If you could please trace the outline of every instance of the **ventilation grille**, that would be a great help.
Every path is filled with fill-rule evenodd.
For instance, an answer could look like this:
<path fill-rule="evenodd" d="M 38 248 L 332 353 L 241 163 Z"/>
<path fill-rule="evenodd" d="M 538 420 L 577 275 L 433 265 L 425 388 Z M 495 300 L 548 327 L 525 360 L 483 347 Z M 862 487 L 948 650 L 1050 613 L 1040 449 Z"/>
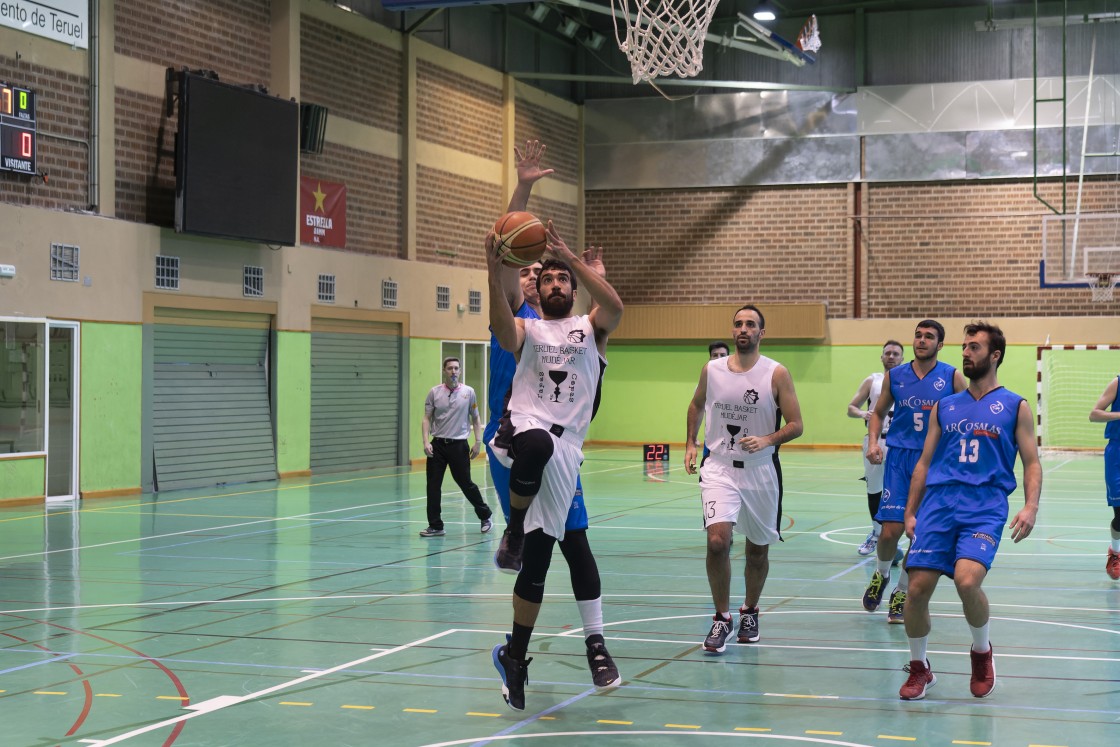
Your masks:
<path fill-rule="evenodd" d="M 243 279 L 243 295 L 246 297 L 259 298 L 264 296 L 264 277 L 263 268 L 254 266 L 244 266 Z"/>
<path fill-rule="evenodd" d="M 450 288 L 447 286 L 437 286 L 436 291 L 436 309 L 442 311 L 446 311 L 450 309 Z"/>
<path fill-rule="evenodd" d="M 469 312 L 473 314 L 481 314 L 482 310 L 482 292 L 477 290 L 469 290 Z"/>
<path fill-rule="evenodd" d="M 318 277 L 318 301 L 321 303 L 327 303 L 331 304 L 335 303 L 335 298 L 336 276 L 332 274 L 320 274 Z"/>
<path fill-rule="evenodd" d="M 155 286 L 158 289 L 171 290 L 178 290 L 180 286 L 180 257 L 157 255 L 155 259 Z"/>
<path fill-rule="evenodd" d="M 398 283 L 391 279 L 384 279 L 382 283 L 382 307 L 388 309 L 395 309 L 398 305 Z"/>
<path fill-rule="evenodd" d="M 58 281 L 79 282 L 79 246 L 51 243 L 50 279 Z"/>

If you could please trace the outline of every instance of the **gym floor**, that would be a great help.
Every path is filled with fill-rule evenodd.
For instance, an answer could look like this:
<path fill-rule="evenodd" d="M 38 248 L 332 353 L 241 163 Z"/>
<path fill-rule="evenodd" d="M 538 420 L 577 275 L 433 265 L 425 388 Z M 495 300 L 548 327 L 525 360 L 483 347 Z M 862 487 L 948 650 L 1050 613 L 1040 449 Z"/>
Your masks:
<path fill-rule="evenodd" d="M 859 600 L 873 567 L 855 552 L 868 527 L 858 453 L 794 450 L 783 453 L 785 541 L 773 547 L 760 620 L 762 640 L 709 657 L 699 648 L 711 617 L 696 480 L 684 474 L 677 452 L 669 464 L 646 470 L 637 448 L 589 447 L 583 469 L 593 546 L 602 572 L 607 641 L 624 677 L 623 686 L 601 693 L 592 688 L 565 563 L 557 551 L 534 641 L 524 713 L 505 706 L 490 651 L 510 628 L 512 579 L 491 566 L 502 522 L 486 536 L 449 477 L 443 486 L 447 536 L 424 540 L 424 469 L 385 470 L 83 503 L 81 507 L 0 509 L 0 707 L 4 745 L 341 745 L 576 744 L 592 739 L 610 745 L 724 744 L 738 739 L 834 745 L 965 745 L 1098 747 L 1120 741 L 1120 582 L 1109 581 L 1103 570 L 1111 513 L 1104 503 L 1102 457 L 1047 456 L 1039 526 L 1018 546 L 1006 539 L 987 581 L 998 682 L 991 697 L 979 701 L 968 694 L 970 636 L 951 582 L 944 578 L 935 596 L 929 658 L 939 681 L 924 701 L 902 702 L 896 697 L 909 656 L 903 627 L 863 611 Z M 733 603 L 742 601 L 742 541 L 734 549 Z M 474 462 L 475 481 L 487 483 L 485 462 Z"/>

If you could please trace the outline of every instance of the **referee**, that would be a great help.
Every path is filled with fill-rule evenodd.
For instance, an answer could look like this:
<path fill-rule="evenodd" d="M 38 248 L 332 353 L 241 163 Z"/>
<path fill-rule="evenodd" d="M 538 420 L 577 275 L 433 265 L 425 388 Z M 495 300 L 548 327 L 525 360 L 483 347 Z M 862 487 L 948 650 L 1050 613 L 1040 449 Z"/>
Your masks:
<path fill-rule="evenodd" d="M 470 461 L 478 456 L 481 446 L 482 426 L 478 409 L 476 394 L 472 387 L 459 383 L 460 363 L 459 358 L 449 357 L 443 360 L 443 382 L 431 389 L 425 400 L 422 430 L 426 459 L 427 493 L 427 528 L 419 533 L 421 537 L 444 536 L 445 530 L 441 515 L 441 491 L 445 469 L 449 467 L 453 478 L 473 507 L 481 523 L 481 530 L 484 534 L 492 529 L 492 512 L 482 497 L 479 488 L 470 477 Z M 472 425 L 474 433 L 474 444 L 468 451 L 467 432 Z"/>

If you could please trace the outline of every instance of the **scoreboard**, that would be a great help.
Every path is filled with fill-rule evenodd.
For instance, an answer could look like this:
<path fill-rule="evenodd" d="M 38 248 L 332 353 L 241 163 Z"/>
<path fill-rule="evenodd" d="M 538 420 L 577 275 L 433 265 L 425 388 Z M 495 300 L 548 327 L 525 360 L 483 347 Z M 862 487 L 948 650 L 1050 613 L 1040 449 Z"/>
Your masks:
<path fill-rule="evenodd" d="M 0 171 L 9 171 L 31 175 L 36 175 L 36 128 L 34 91 L 0 84 Z"/>

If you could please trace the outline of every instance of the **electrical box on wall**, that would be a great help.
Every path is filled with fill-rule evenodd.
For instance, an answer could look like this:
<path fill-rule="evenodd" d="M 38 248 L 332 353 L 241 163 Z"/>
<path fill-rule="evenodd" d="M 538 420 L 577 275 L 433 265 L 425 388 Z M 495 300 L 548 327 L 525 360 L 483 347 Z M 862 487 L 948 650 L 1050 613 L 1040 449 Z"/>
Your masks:
<path fill-rule="evenodd" d="M 16 272 L 16 268 L 14 265 L 4 264 L 0 264 L 0 278 L 10 278 L 15 276 Z"/>

